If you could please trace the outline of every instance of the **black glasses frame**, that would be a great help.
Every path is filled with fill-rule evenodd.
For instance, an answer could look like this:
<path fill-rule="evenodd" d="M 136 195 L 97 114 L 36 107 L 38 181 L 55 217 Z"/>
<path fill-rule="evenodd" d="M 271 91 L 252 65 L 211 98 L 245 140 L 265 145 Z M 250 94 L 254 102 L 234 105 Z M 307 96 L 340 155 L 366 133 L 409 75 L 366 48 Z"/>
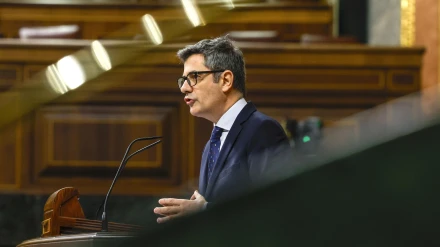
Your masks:
<path fill-rule="evenodd" d="M 186 76 L 182 76 L 177 79 L 177 82 L 180 89 L 184 84 L 186 80 L 188 83 L 191 87 L 195 86 L 198 82 L 197 79 L 199 74 L 216 73 L 223 72 L 226 70 L 213 70 L 211 71 L 195 71 L 189 72 Z M 192 85 L 192 83 L 189 79 L 188 77 L 192 75 L 194 75 L 195 81 Z"/>

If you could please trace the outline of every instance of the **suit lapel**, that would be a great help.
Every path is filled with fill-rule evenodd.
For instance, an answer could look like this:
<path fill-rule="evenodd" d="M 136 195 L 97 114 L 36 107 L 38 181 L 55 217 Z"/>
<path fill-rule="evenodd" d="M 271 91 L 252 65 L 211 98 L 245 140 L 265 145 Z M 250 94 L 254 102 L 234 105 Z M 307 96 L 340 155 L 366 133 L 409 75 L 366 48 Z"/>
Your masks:
<path fill-rule="evenodd" d="M 204 151 L 202 155 L 201 165 L 199 177 L 199 190 L 200 194 L 206 197 L 205 195 L 207 183 L 207 176 L 206 172 L 207 162 L 209 147 L 208 148 L 209 143 L 209 141 L 205 146 Z"/>
<path fill-rule="evenodd" d="M 238 136 L 242 129 L 242 123 L 245 122 L 256 109 L 254 105 L 249 101 L 237 117 L 232 126 L 222 147 L 217 161 L 214 167 L 211 177 L 208 181 L 205 198 L 209 196 L 218 177 L 225 164 L 226 159 L 228 156 Z M 206 165 L 206 159 L 205 161 L 205 167 Z"/>

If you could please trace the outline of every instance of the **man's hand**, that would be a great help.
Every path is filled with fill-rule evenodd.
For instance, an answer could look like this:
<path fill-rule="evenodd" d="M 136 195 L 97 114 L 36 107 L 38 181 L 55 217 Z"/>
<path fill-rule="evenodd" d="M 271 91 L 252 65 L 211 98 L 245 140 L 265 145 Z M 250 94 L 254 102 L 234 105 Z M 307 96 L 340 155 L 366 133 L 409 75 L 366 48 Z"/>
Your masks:
<path fill-rule="evenodd" d="M 154 209 L 154 213 L 165 216 L 157 219 L 157 223 L 163 223 L 168 221 L 174 218 L 195 213 L 204 209 L 204 206 L 206 202 L 205 198 L 196 190 L 192 196 L 190 200 L 183 199 L 165 198 L 160 199 L 159 202 L 163 207 L 157 207 Z"/>

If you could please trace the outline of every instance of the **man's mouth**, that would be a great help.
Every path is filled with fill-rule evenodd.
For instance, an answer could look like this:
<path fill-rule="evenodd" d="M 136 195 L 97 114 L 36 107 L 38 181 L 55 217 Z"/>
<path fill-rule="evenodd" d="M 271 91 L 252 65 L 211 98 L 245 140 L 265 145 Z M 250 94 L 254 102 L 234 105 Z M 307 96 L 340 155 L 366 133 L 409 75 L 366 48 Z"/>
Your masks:
<path fill-rule="evenodd" d="M 194 104 L 195 100 L 188 98 L 184 98 L 184 102 L 185 101 L 187 105 L 192 106 Z"/>

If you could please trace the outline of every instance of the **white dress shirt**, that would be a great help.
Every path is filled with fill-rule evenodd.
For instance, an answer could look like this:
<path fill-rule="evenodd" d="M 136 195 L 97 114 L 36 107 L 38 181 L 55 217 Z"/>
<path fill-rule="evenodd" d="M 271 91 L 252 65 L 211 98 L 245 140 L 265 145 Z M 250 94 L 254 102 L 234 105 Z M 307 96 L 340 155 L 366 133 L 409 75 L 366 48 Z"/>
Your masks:
<path fill-rule="evenodd" d="M 217 126 L 223 129 L 225 129 L 224 130 L 220 138 L 220 143 L 221 141 L 220 147 L 220 151 L 226 138 L 234 122 L 239 114 L 246 105 L 247 104 L 246 99 L 242 98 L 239 100 L 225 113 L 222 116 L 219 120 L 214 126 Z"/>

